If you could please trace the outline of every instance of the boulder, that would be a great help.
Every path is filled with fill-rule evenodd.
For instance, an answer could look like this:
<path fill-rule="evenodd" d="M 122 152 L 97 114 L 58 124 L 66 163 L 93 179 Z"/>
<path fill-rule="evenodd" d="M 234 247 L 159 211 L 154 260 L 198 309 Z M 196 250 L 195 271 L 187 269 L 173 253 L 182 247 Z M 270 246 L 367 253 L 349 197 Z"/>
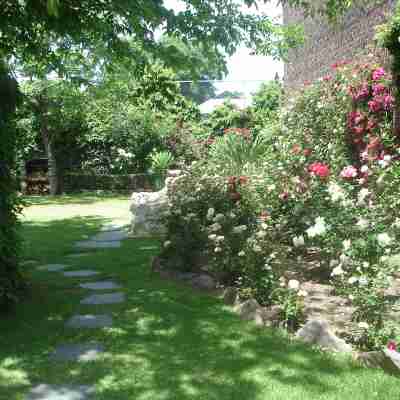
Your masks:
<path fill-rule="evenodd" d="M 264 309 L 263 316 L 264 322 L 266 326 L 272 327 L 279 326 L 280 320 L 281 322 L 281 317 L 283 309 L 280 305 L 274 305 Z"/>
<path fill-rule="evenodd" d="M 216 288 L 216 283 L 214 279 L 209 275 L 205 274 L 200 274 L 191 279 L 191 284 L 192 282 L 193 286 L 199 288 L 199 289 L 212 290 Z"/>
<path fill-rule="evenodd" d="M 161 260 L 160 257 L 156 256 L 153 256 L 151 260 L 151 272 L 155 273 L 160 271 L 162 268 L 161 264 Z"/>
<path fill-rule="evenodd" d="M 179 170 L 170 170 L 165 182 L 165 186 L 162 190 L 155 192 L 136 192 L 132 194 L 130 210 L 132 214 L 130 234 L 134 237 L 159 237 L 165 235 L 166 229 L 161 220 L 163 215 L 168 208 L 168 191 L 172 188 L 175 183 L 181 176 Z"/>
<path fill-rule="evenodd" d="M 165 188 L 157 192 L 143 192 L 133 193 L 131 199 L 131 205 L 130 210 L 132 214 L 131 227 L 130 234 L 135 237 L 158 237 L 163 235 L 167 232 L 161 221 L 162 214 L 167 210 L 168 204 L 167 189 Z"/>
<path fill-rule="evenodd" d="M 264 325 L 263 309 L 255 299 L 249 299 L 243 303 L 239 304 L 235 307 L 235 310 L 243 320 L 248 320 L 248 321 L 252 320 L 258 325 Z"/>
<path fill-rule="evenodd" d="M 223 300 L 226 305 L 231 305 L 232 307 L 236 303 L 238 295 L 237 289 L 234 287 L 227 287 L 224 291 L 223 296 Z"/>
<path fill-rule="evenodd" d="M 373 368 L 380 368 L 387 372 L 391 374 L 400 376 L 400 353 L 389 349 L 385 349 L 381 351 L 376 351 L 360 353 L 356 356 L 356 360 L 366 367 Z"/>
<path fill-rule="evenodd" d="M 305 342 L 306 343 L 319 346 L 325 349 L 331 350 L 339 352 L 344 352 L 348 353 L 352 351 L 352 347 L 343 340 L 337 337 L 330 329 L 329 325 L 327 321 L 320 319 L 322 320 L 310 320 L 296 333 L 296 337 Z"/>

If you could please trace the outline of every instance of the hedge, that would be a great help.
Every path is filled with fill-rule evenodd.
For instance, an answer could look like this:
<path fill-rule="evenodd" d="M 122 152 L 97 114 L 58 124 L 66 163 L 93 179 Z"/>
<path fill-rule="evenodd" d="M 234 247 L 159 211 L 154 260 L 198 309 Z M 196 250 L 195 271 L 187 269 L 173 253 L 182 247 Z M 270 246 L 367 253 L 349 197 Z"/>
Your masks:
<path fill-rule="evenodd" d="M 22 279 L 18 269 L 18 253 L 20 241 L 18 234 L 18 221 L 17 217 L 20 210 L 20 203 L 17 194 L 17 186 L 15 176 L 15 162 L 16 132 L 13 119 L 15 114 L 15 110 L 19 96 L 19 91 L 16 81 L 10 77 L 5 66 L 0 59 L 0 308 L 4 308 L 17 301 L 18 297 L 17 295 L 18 291 L 23 285 Z"/>

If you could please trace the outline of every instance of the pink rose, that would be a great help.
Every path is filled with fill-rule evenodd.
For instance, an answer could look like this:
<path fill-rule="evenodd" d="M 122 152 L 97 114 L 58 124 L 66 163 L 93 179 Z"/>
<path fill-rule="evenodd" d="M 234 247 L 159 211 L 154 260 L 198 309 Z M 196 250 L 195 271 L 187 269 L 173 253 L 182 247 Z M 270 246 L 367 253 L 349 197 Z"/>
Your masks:
<path fill-rule="evenodd" d="M 386 92 L 386 88 L 383 84 L 379 83 L 378 83 L 374 85 L 373 86 L 373 96 L 377 96 L 385 93 Z"/>
<path fill-rule="evenodd" d="M 351 179 L 357 177 L 358 173 L 356 168 L 352 166 L 347 166 L 341 171 L 340 176 L 343 178 L 347 179 Z"/>
<path fill-rule="evenodd" d="M 386 75 L 384 68 L 380 67 L 373 71 L 372 75 L 372 79 L 375 81 L 379 80 L 380 79 Z"/>
<path fill-rule="evenodd" d="M 397 351 L 397 347 L 396 342 L 395 342 L 391 340 L 389 342 L 388 340 L 387 347 L 388 349 L 392 351 Z"/>
<path fill-rule="evenodd" d="M 388 94 L 384 96 L 383 101 L 384 109 L 387 111 L 391 110 L 393 108 L 394 102 L 395 100 L 393 96 L 389 94 Z"/>
<path fill-rule="evenodd" d="M 381 111 L 383 108 L 383 100 L 382 96 L 376 96 L 374 99 L 368 102 L 368 107 L 371 112 L 376 112 L 374 113 Z"/>

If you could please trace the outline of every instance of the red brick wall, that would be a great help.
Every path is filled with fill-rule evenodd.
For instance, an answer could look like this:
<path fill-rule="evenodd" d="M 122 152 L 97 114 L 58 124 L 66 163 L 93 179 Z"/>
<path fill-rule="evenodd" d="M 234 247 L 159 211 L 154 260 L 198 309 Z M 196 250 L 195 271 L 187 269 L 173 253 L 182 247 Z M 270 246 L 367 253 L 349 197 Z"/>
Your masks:
<path fill-rule="evenodd" d="M 284 6 L 283 20 L 285 24 L 292 23 L 300 23 L 304 25 L 305 33 L 305 44 L 300 48 L 290 50 L 288 60 L 285 64 L 285 74 L 284 78 L 286 87 L 296 87 L 307 81 L 312 81 L 324 75 L 329 71 L 332 64 L 339 61 L 348 60 L 361 53 L 375 51 L 373 39 L 375 32 L 375 26 L 384 22 L 395 2 L 391 0 L 387 0 L 385 6 L 374 7 L 369 9 L 363 8 L 357 8 L 350 10 L 340 23 L 333 26 L 320 19 L 304 18 L 301 11 Z M 378 51 L 384 63 L 388 61 L 386 52 Z"/>

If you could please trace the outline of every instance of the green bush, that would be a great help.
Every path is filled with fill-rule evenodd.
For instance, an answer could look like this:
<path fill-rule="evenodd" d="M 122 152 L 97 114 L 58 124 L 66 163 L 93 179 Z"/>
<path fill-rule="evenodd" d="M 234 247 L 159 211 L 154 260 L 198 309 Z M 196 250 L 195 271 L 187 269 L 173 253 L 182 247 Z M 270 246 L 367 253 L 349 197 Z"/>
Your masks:
<path fill-rule="evenodd" d="M 0 307 L 3 308 L 17 301 L 18 297 L 18 291 L 23 284 L 21 276 L 18 270 L 18 253 L 20 241 L 18 234 L 18 227 L 17 216 L 20 211 L 20 202 L 17 193 L 17 186 L 15 176 L 15 159 L 16 133 L 13 119 L 16 105 L 17 105 L 19 93 L 16 81 L 9 76 L 5 67 L 0 61 L 0 174 Z"/>

